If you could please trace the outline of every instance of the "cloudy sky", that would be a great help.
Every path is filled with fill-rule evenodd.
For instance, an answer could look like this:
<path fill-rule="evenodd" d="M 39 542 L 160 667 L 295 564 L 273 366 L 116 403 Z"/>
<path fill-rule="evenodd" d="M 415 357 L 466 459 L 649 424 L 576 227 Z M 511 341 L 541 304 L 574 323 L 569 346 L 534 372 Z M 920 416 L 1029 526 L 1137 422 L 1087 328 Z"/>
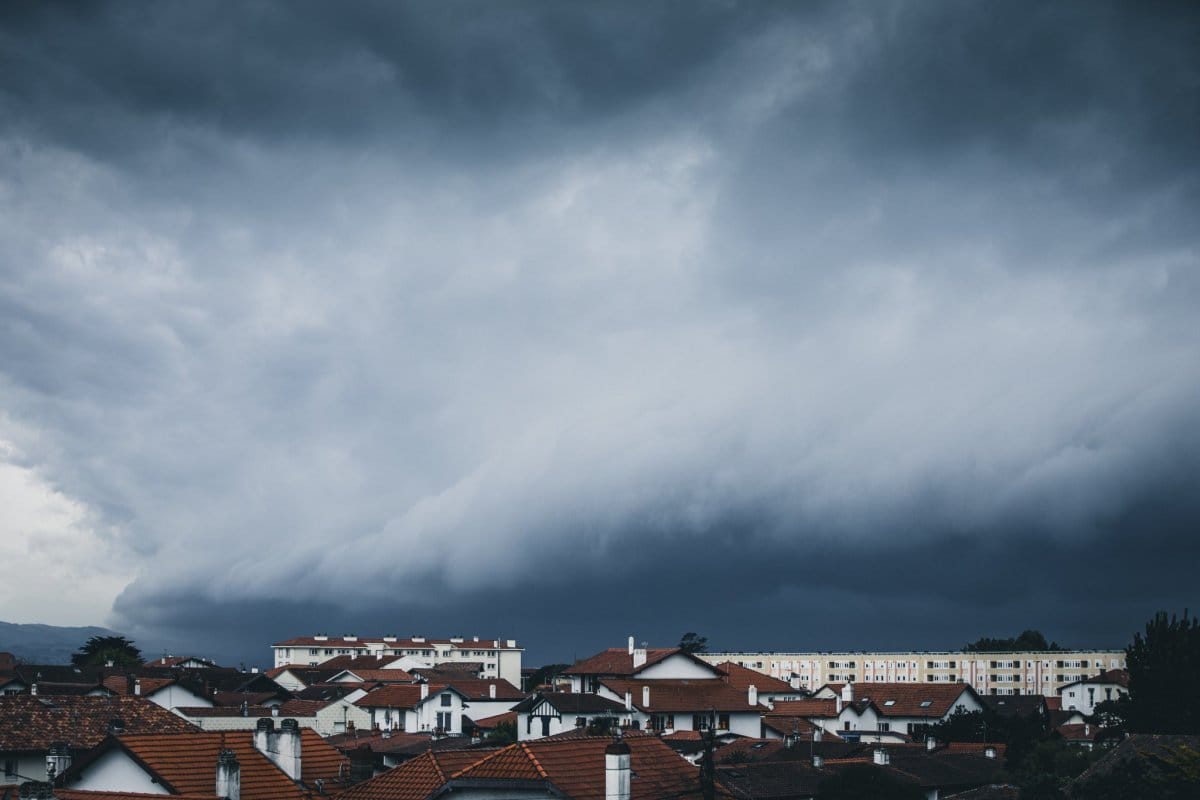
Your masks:
<path fill-rule="evenodd" d="M 1189 3 L 547 3 L 5 3 L 0 6 L 0 531 L 5 547 L 0 620 L 112 626 L 156 647 L 265 663 L 269 641 L 314 631 L 518 637 L 534 662 L 582 655 L 634 636 L 661 645 L 695 629 L 723 648 L 943 647 L 1035 626 L 1068 645 L 1121 647 L 1156 609 L 1196 608 L 1200 541 L 1200 17 Z"/>

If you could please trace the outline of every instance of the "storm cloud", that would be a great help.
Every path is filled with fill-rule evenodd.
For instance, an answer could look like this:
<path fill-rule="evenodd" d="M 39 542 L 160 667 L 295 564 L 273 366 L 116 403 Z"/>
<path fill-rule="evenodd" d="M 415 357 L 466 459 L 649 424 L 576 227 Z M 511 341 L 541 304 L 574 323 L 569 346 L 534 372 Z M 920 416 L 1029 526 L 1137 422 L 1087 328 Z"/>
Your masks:
<path fill-rule="evenodd" d="M 692 629 L 727 647 L 938 647 L 1033 626 L 1074 645 L 1116 646 L 1157 609 L 1194 602 L 1200 516 L 1200 16 L 1187 4 L 691 3 L 155 4 L 5 3 L 0 25 L 0 456 L 59 511 L 17 533 L 47 525 L 64 542 L 42 579 L 63 591 L 127 580 L 104 621 L 152 641 L 265 661 L 265 641 L 314 630 L 515 636 L 544 659 L 602 648 L 628 631 L 663 644 Z"/>

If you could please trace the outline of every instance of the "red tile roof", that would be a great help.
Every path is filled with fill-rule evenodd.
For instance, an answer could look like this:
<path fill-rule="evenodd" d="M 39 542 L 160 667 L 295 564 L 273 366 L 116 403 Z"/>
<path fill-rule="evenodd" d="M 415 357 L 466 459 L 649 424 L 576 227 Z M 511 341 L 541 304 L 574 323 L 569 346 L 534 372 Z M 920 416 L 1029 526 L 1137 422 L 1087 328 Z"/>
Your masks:
<path fill-rule="evenodd" d="M 508 723 L 516 724 L 518 717 L 517 711 L 510 711 L 489 717 L 477 720 L 473 720 L 475 725 L 479 728 L 487 730 L 492 729 L 501 724 Z"/>
<path fill-rule="evenodd" d="M 371 691 L 353 703 L 358 706 L 365 708 L 414 708 L 426 700 L 452 688 L 444 685 L 432 684 L 421 685 L 399 684 L 383 685 Z M 422 689 L 428 686 L 427 698 L 422 698 Z"/>
<path fill-rule="evenodd" d="M 633 664 L 633 655 L 628 652 L 628 648 L 610 648 L 583 660 L 564 670 L 564 674 L 585 675 L 610 675 L 615 676 L 632 675 L 675 654 L 683 654 L 679 648 L 653 648 L 646 651 L 647 657 L 644 663 L 635 668 Z"/>
<path fill-rule="evenodd" d="M 746 691 L 750 685 L 754 685 L 759 693 L 775 694 L 788 693 L 800 695 L 801 691 L 793 688 L 789 683 L 729 661 L 717 665 L 716 669 L 724 675 L 724 679 L 730 686 Z"/>
<path fill-rule="evenodd" d="M 633 706 L 640 711 L 652 713 L 704 712 L 712 709 L 719 712 L 752 711 L 766 711 L 764 706 L 749 704 L 747 692 L 732 688 L 721 679 L 646 680 L 606 678 L 600 682 L 623 699 L 627 691 L 631 694 Z M 643 704 L 643 687 L 650 687 L 650 704 Z"/>
<path fill-rule="evenodd" d="M 602 800 L 605 796 L 605 749 L 612 741 L 611 737 L 590 737 L 575 739 L 542 739 L 515 744 L 455 774 L 454 779 L 543 780 L 573 800 Z M 631 789 L 634 800 L 655 800 L 666 797 L 684 798 L 701 796 L 698 768 L 691 765 L 656 737 L 632 735 L 624 740 L 630 750 L 632 773 Z"/>
<path fill-rule="evenodd" d="M 777 701 L 773 711 L 767 712 L 774 715 L 790 717 L 817 718 L 832 718 L 837 716 L 837 701 L 833 699 L 807 698 L 793 701 Z"/>
<path fill-rule="evenodd" d="M 339 800 L 424 800 L 445 784 L 450 776 L 494 751 L 468 750 L 437 751 L 427 750 L 421 754 L 374 778 L 354 786 L 339 796 Z"/>
<path fill-rule="evenodd" d="M 74 790 L 55 788 L 53 793 L 55 798 L 62 800 L 163 800 L 164 794 L 106 791 Z M 176 800 L 216 800 L 216 794 L 184 794 L 182 795 L 171 795 Z"/>
<path fill-rule="evenodd" d="M 355 667 L 347 667 L 344 671 L 358 677 L 364 682 L 395 683 L 413 683 L 415 679 L 413 675 L 402 669 L 366 669 Z"/>
<path fill-rule="evenodd" d="M 111 720 L 120 719 L 127 732 L 177 733 L 197 730 L 194 726 L 171 712 L 144 698 L 129 696 L 98 697 L 80 696 L 57 696 L 50 698 L 28 695 L 0 696 L 0 751 L 45 751 L 53 741 L 65 741 L 73 748 L 90 749 L 108 737 Z"/>
<path fill-rule="evenodd" d="M 447 680 L 448 685 L 465 695 L 468 700 L 481 700 L 485 701 L 490 699 L 519 701 L 525 699 L 526 694 L 508 681 L 503 679 L 451 678 Z M 491 686 L 496 686 L 496 693 L 494 698 L 490 697 Z"/>
<path fill-rule="evenodd" d="M 855 703 L 871 702 L 881 716 L 912 717 L 940 717 L 953 711 L 955 704 L 964 693 L 975 695 L 974 690 L 966 683 L 933 684 L 929 683 L 853 683 L 853 697 Z M 841 685 L 829 685 L 832 690 L 840 692 Z"/>

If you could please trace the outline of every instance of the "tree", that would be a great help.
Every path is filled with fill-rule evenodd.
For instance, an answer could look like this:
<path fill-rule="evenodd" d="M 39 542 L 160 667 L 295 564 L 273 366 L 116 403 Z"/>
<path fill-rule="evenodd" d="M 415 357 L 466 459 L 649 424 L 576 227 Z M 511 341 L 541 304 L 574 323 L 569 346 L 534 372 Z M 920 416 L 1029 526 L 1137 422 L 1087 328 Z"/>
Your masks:
<path fill-rule="evenodd" d="M 903 782 L 882 768 L 862 764 L 848 767 L 825 779 L 818 786 L 817 796 L 824 800 L 924 800 L 926 794 L 917 784 Z"/>
<path fill-rule="evenodd" d="M 1163 734 L 1200 732 L 1200 684 L 1195 678 L 1200 672 L 1200 619 L 1189 617 L 1186 608 L 1182 618 L 1159 611 L 1145 626 L 1145 635 L 1135 634 L 1132 644 L 1126 648 L 1126 661 L 1130 679 L 1130 699 L 1121 710 L 1130 731 Z"/>
<path fill-rule="evenodd" d="M 517 730 L 517 726 L 516 722 L 500 722 L 484 737 L 486 742 L 490 744 L 502 746 L 514 743 L 518 740 Z"/>
<path fill-rule="evenodd" d="M 682 636 L 678 646 L 684 653 L 693 654 L 707 652 L 707 637 L 701 635 L 695 632 L 688 631 Z"/>
<path fill-rule="evenodd" d="M 143 661 L 140 650 L 135 646 L 134 642 L 122 636 L 93 636 L 70 658 L 74 666 L 104 666 L 111 661 L 113 666 L 127 667 L 141 665 Z"/>
<path fill-rule="evenodd" d="M 1047 641 L 1046 637 L 1040 631 L 1029 629 L 1012 638 L 995 638 L 983 637 L 962 647 L 964 652 L 997 652 L 1020 651 L 1055 651 L 1065 649 L 1056 642 Z"/>
<path fill-rule="evenodd" d="M 1117 752 L 1107 758 L 1112 761 L 1109 769 L 1100 769 L 1107 764 L 1102 762 L 1089 772 L 1087 779 L 1078 781 L 1069 789 L 1072 800 L 1187 800 L 1200 797 L 1200 752 L 1184 743 L 1177 746 L 1166 745 L 1157 751 L 1134 750 L 1128 757 L 1117 759 Z"/>
<path fill-rule="evenodd" d="M 1063 800 L 1072 781 L 1082 773 L 1099 754 L 1068 744 L 1057 734 L 1038 742 L 1018 765 L 1009 764 L 1014 781 L 1021 789 L 1021 795 L 1024 800 Z"/>

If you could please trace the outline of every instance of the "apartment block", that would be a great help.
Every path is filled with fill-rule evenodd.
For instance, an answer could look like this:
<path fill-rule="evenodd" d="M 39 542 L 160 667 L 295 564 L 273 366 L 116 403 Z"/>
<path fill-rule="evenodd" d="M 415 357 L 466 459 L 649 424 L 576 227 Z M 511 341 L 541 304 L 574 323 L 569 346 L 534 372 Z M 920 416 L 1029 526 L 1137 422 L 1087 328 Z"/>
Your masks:
<path fill-rule="evenodd" d="M 794 687 L 812 691 L 823 685 L 850 682 L 905 683 L 967 683 L 980 694 L 999 695 L 1041 695 L 1055 698 L 1062 687 L 1105 671 L 1125 668 L 1125 653 L 1121 650 L 1076 650 L 1072 651 L 1033 651 L 981 653 L 954 651 L 918 651 L 898 652 L 876 651 L 846 652 L 730 652 L 697 654 L 711 665 L 729 661 L 791 683 Z"/>
<path fill-rule="evenodd" d="M 523 649 L 512 639 L 485 639 L 459 636 L 442 639 L 413 636 L 405 638 L 395 636 L 361 637 L 354 635 L 333 636 L 318 634 L 280 641 L 272 644 L 275 668 L 287 665 L 316 666 L 334 658 L 351 655 L 384 657 L 393 656 L 400 660 L 394 663 L 397 668 L 409 669 L 417 665 L 430 666 L 441 663 L 479 663 L 482 677 L 503 679 L 520 686 Z"/>

